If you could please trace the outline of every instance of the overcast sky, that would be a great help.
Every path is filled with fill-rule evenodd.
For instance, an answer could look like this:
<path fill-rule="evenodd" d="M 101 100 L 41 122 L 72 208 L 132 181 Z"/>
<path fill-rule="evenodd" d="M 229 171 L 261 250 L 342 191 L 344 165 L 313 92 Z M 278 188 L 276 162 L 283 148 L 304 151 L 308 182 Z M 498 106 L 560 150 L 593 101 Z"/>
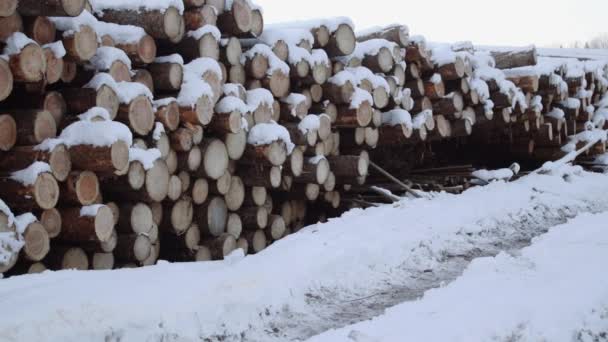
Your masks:
<path fill-rule="evenodd" d="M 264 8 L 264 16 L 267 23 L 332 16 L 347 16 L 353 19 L 357 30 L 377 25 L 396 23 L 403 23 L 408 25 L 412 34 L 423 34 L 428 40 L 440 42 L 451 42 L 469 40 L 476 44 L 497 45 L 524 45 L 535 44 L 539 46 L 589 40 L 599 33 L 608 31 L 608 0 L 420 0 L 253 0 Z"/>

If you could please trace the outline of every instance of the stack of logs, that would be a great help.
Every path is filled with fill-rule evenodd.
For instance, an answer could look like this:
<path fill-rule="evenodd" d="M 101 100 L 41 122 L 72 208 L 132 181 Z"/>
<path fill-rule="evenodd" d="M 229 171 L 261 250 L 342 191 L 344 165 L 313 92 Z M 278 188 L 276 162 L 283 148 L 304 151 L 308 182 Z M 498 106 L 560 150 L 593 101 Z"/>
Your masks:
<path fill-rule="evenodd" d="M 0 273 L 19 274 L 50 269 L 106 269 L 152 265 L 158 260 L 196 261 L 221 259 L 238 248 L 254 254 L 297 230 L 365 203 L 361 195 L 370 191 L 369 186 L 389 182 L 369 166 L 372 161 L 401 179 L 423 177 L 424 171 L 464 161 L 477 165 L 506 164 L 516 160 L 539 162 L 559 158 L 569 136 L 604 126 L 591 105 L 600 102 L 608 88 L 606 63 L 558 62 L 540 67 L 535 49 L 482 53 L 467 45 L 432 46 L 419 37 L 411 36 L 406 26 L 392 26 L 355 34 L 351 20 L 340 18 L 264 26 L 262 10 L 247 0 L 132 0 L 120 5 L 108 0 L 2 0 L 0 8 L 0 196 L 8 208 L 0 207 L 0 234 L 14 234 L 17 244 L 0 244 L 12 257 L 0 262 Z M 603 141 L 591 151 L 596 154 L 606 149 Z"/>

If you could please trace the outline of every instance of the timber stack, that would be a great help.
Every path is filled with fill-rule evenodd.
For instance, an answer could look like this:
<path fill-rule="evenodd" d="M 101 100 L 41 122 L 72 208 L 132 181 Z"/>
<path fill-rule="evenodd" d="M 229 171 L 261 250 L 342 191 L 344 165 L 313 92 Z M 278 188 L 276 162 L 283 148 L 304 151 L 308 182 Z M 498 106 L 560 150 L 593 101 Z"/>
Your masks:
<path fill-rule="evenodd" d="M 0 6 L 0 273 L 12 275 L 58 269 L 106 269 L 152 265 L 158 260 L 197 261 L 221 259 L 240 247 L 246 253 L 256 253 L 308 224 L 315 223 L 364 203 L 358 195 L 389 181 L 369 165 L 378 165 L 399 179 L 433 177 L 435 172 L 419 172 L 465 161 L 475 166 L 516 161 L 535 163 L 556 159 L 590 142 L 594 144 L 588 155 L 604 153 L 608 98 L 607 63 L 538 58 L 535 48 L 504 51 L 480 51 L 469 44 L 435 45 L 418 36 L 410 36 L 407 26 L 395 25 L 355 33 L 351 20 L 338 18 L 265 25 L 262 9 L 248 0 L 60 0 L 3 0 Z"/>

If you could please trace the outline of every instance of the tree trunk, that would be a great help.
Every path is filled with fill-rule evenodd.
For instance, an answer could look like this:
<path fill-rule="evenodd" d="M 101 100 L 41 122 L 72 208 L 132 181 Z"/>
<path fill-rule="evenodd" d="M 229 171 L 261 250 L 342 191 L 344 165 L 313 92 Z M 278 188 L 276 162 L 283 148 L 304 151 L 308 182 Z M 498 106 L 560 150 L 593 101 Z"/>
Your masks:
<path fill-rule="evenodd" d="M 157 10 L 148 10 L 140 8 L 138 11 L 113 9 L 105 9 L 101 19 L 104 21 L 124 25 L 132 25 L 141 27 L 150 35 L 156 39 L 162 39 L 177 43 L 182 40 L 185 32 L 185 23 L 183 18 L 175 7 L 170 7 L 163 11 Z"/>
<path fill-rule="evenodd" d="M 86 1 L 84 0 L 19 0 L 18 11 L 21 15 L 28 16 L 64 16 L 75 17 L 81 14 L 81 13 L 85 8 Z"/>

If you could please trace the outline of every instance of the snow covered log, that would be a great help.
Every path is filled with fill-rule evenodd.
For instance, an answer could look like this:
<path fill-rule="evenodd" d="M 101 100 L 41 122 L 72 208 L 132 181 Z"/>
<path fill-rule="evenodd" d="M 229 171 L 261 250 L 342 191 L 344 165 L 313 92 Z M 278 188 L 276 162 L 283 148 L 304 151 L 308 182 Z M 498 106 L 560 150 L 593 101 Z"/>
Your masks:
<path fill-rule="evenodd" d="M 404 25 L 390 25 L 386 27 L 377 27 L 366 30 L 361 32 L 357 32 L 357 42 L 364 42 L 373 39 L 384 39 L 391 42 L 398 44 L 402 48 L 406 48 L 409 44 L 409 28 Z"/>
<path fill-rule="evenodd" d="M 101 1 L 96 1 L 100 6 L 94 6 L 94 10 L 97 14 L 101 13 L 99 16 L 100 20 L 107 22 L 123 25 L 130 25 L 143 28 L 147 33 L 156 39 L 163 39 L 168 40 L 174 43 L 181 41 L 185 34 L 185 24 L 184 19 L 178 8 L 171 6 L 162 9 L 151 10 L 144 8 L 129 9 L 130 5 L 125 8 L 114 8 L 108 3 Z"/>
<path fill-rule="evenodd" d="M 8 201 L 14 209 L 29 211 L 36 209 L 51 209 L 55 207 L 59 199 L 59 187 L 57 182 L 51 174 L 46 172 L 42 172 L 37 175 L 31 174 L 26 177 L 34 179 L 20 180 L 7 177 L 0 178 L 0 197 Z"/>
<path fill-rule="evenodd" d="M 496 68 L 501 69 L 510 69 L 519 67 L 530 66 L 536 65 L 538 61 L 538 56 L 536 48 L 534 46 L 530 46 L 525 48 L 508 51 L 492 51 L 491 55 L 494 59 Z"/>
<path fill-rule="evenodd" d="M 252 29 L 253 21 L 253 10 L 250 5 L 250 2 L 243 0 L 230 1 L 232 7 L 223 9 L 223 13 L 219 14 L 217 21 L 217 25 L 222 33 L 231 36 L 246 38 Z"/>
<path fill-rule="evenodd" d="M 25 169 L 35 162 L 44 162 L 49 164 L 51 172 L 56 179 L 61 182 L 65 181 L 67 178 L 72 166 L 70 157 L 66 146 L 61 144 L 48 151 L 40 150 L 33 146 L 21 146 L 15 147 L 8 151 L 0 153 L 0 167 L 6 172 L 13 172 Z"/>

